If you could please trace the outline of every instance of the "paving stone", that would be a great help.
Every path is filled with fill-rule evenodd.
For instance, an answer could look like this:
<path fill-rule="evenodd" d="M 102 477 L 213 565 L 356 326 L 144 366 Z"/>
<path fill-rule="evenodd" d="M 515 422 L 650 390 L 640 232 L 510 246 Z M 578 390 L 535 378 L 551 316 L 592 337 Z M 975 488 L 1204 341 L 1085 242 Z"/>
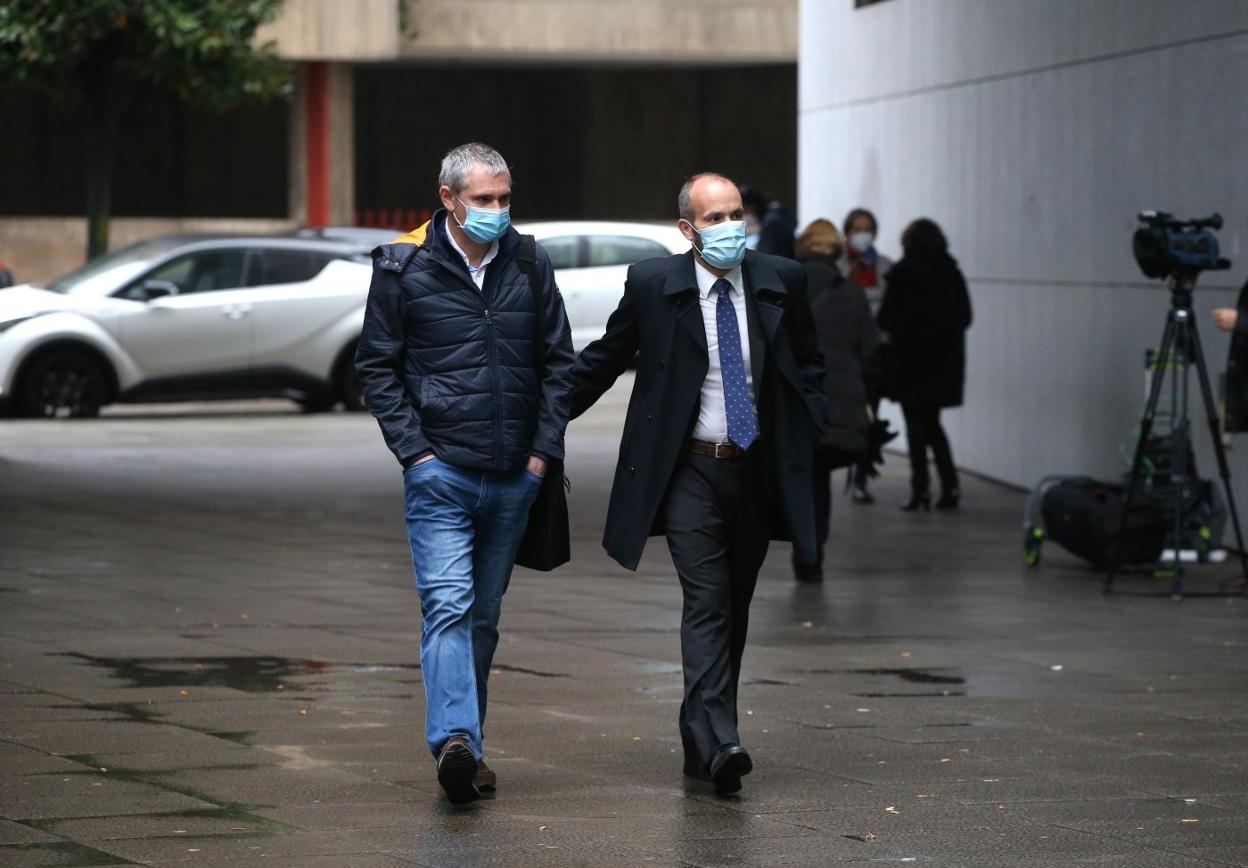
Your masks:
<path fill-rule="evenodd" d="M 662 539 L 652 540 L 635 574 L 618 569 L 600 550 L 601 525 L 625 395 L 617 388 L 569 431 L 574 563 L 550 574 L 517 570 L 506 598 L 486 731 L 486 756 L 501 777 L 497 797 L 455 810 L 442 797 L 424 739 L 418 603 L 401 522 L 401 479 L 367 415 L 196 410 L 127 411 L 77 426 L 6 421 L 0 519 L 0 785 L 0 864 L 296 864 L 302 868 L 507 865 L 660 866 L 888 864 L 994 867 L 1248 865 L 1248 665 L 1245 600 L 1166 600 L 1101 596 L 1097 576 L 1054 550 L 1040 569 L 1025 571 L 1017 554 L 1021 495 L 969 477 L 959 515 L 899 515 L 906 484 L 904 461 L 889 457 L 874 508 L 836 504 L 825 584 L 812 588 L 791 582 L 788 544 L 772 545 L 756 590 L 741 693 L 741 736 L 757 763 L 739 796 L 722 797 L 683 776 L 675 721 L 683 689 L 679 653 L 680 592 Z"/>
<path fill-rule="evenodd" d="M 234 862 L 246 865 L 268 864 L 268 858 L 318 856 L 339 858 L 345 861 L 352 857 L 383 855 L 374 847 L 352 842 L 327 834 L 305 832 L 300 834 L 278 835 L 186 837 L 182 836 L 141 838 L 98 842 L 95 846 L 102 851 L 143 864 L 213 864 L 219 862 Z"/>
<path fill-rule="evenodd" d="M 15 844 L 29 844 L 55 842 L 63 840 L 45 831 L 23 824 L 8 820 L 0 819 L 0 844 L 6 845 Z"/>

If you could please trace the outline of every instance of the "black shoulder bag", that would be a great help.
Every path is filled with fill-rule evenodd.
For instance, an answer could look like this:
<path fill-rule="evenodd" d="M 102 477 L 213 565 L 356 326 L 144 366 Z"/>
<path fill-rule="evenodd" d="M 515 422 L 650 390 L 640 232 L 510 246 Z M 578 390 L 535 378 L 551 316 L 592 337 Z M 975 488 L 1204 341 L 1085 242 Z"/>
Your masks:
<path fill-rule="evenodd" d="M 552 459 L 548 461 L 545 475 L 537 496 L 530 509 L 526 530 L 521 542 L 516 561 L 519 566 L 541 571 L 550 571 L 570 561 L 570 538 L 567 490 L 570 486 L 565 478 L 563 463 Z M 534 344 L 539 404 L 545 375 L 546 335 L 544 286 L 536 267 L 536 243 L 533 236 L 521 235 L 516 257 L 531 287 L 536 311 Z"/>

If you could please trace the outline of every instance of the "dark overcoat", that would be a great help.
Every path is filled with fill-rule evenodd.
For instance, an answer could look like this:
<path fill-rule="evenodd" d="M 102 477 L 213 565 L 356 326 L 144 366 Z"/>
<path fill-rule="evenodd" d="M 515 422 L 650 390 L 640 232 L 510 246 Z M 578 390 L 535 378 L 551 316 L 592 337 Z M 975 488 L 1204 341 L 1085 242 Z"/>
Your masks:
<path fill-rule="evenodd" d="M 1227 430 L 1234 432 L 1248 431 L 1248 282 L 1240 290 L 1237 302 L 1238 317 L 1231 338 L 1226 371 L 1226 394 Z"/>
<path fill-rule="evenodd" d="M 823 386 L 827 405 L 827 425 L 822 434 L 820 446 L 828 453 L 833 466 L 844 466 L 867 454 L 869 421 L 867 406 L 872 395 L 877 395 L 882 376 L 878 332 L 865 291 L 860 285 L 842 275 L 835 260 L 825 256 L 809 255 L 800 260 L 806 273 L 809 298 L 820 351 L 827 371 Z"/>
<path fill-rule="evenodd" d="M 908 255 L 896 263 L 889 273 L 887 289 L 877 319 L 880 330 L 889 335 L 885 387 L 887 396 L 904 405 L 943 407 L 958 406 L 962 404 L 965 376 L 965 332 L 972 322 L 971 304 L 965 280 L 955 260 L 946 254 L 921 256 Z"/>
<path fill-rule="evenodd" d="M 636 357 L 636 376 L 623 430 L 602 543 L 609 554 L 628 570 L 637 568 L 648 536 L 664 534 L 661 508 L 674 472 L 685 453 L 698 416 L 701 389 L 709 367 L 706 335 L 700 307 L 693 254 L 689 253 L 641 262 L 630 267 L 621 301 L 608 322 L 604 336 L 582 350 L 573 369 L 572 411 L 574 418 L 595 403 Z M 752 372 L 760 423 L 760 445 L 769 464 L 768 483 L 773 539 L 790 539 L 806 559 L 814 560 L 815 540 L 813 514 L 812 463 L 818 435 L 824 425 L 823 366 L 819 355 L 801 265 L 788 259 L 749 251 L 742 266 L 747 308 Z"/>

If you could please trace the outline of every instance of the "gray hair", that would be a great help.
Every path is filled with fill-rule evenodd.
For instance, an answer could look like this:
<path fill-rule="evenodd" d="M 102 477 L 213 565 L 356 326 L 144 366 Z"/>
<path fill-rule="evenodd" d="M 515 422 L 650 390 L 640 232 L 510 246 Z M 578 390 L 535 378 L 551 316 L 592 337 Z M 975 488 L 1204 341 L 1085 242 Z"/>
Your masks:
<path fill-rule="evenodd" d="M 447 153 L 442 161 L 439 174 L 439 186 L 448 186 L 454 193 L 464 189 L 468 182 L 468 177 L 473 167 L 478 164 L 482 165 L 490 175 L 506 174 L 510 175 L 510 169 L 502 155 L 490 146 L 479 143 L 467 143 L 454 148 Z"/>
<path fill-rule="evenodd" d="M 692 222 L 694 215 L 690 201 L 691 189 L 696 182 L 705 178 L 717 178 L 736 187 L 735 183 L 725 176 L 714 172 L 702 172 L 689 177 L 682 186 L 678 195 L 678 217 Z"/>

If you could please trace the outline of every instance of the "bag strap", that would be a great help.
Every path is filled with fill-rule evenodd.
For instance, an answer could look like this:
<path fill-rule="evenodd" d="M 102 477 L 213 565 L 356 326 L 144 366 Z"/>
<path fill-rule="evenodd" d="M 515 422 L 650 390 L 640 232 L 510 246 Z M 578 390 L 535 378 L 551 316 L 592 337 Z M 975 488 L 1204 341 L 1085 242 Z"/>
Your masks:
<path fill-rule="evenodd" d="M 533 235 L 520 235 L 516 253 L 520 268 L 527 278 L 532 291 L 535 308 L 535 326 L 534 351 L 535 367 L 537 371 L 539 391 L 545 372 L 545 347 L 546 339 L 545 316 L 545 297 L 544 286 L 537 268 L 536 241 Z"/>

